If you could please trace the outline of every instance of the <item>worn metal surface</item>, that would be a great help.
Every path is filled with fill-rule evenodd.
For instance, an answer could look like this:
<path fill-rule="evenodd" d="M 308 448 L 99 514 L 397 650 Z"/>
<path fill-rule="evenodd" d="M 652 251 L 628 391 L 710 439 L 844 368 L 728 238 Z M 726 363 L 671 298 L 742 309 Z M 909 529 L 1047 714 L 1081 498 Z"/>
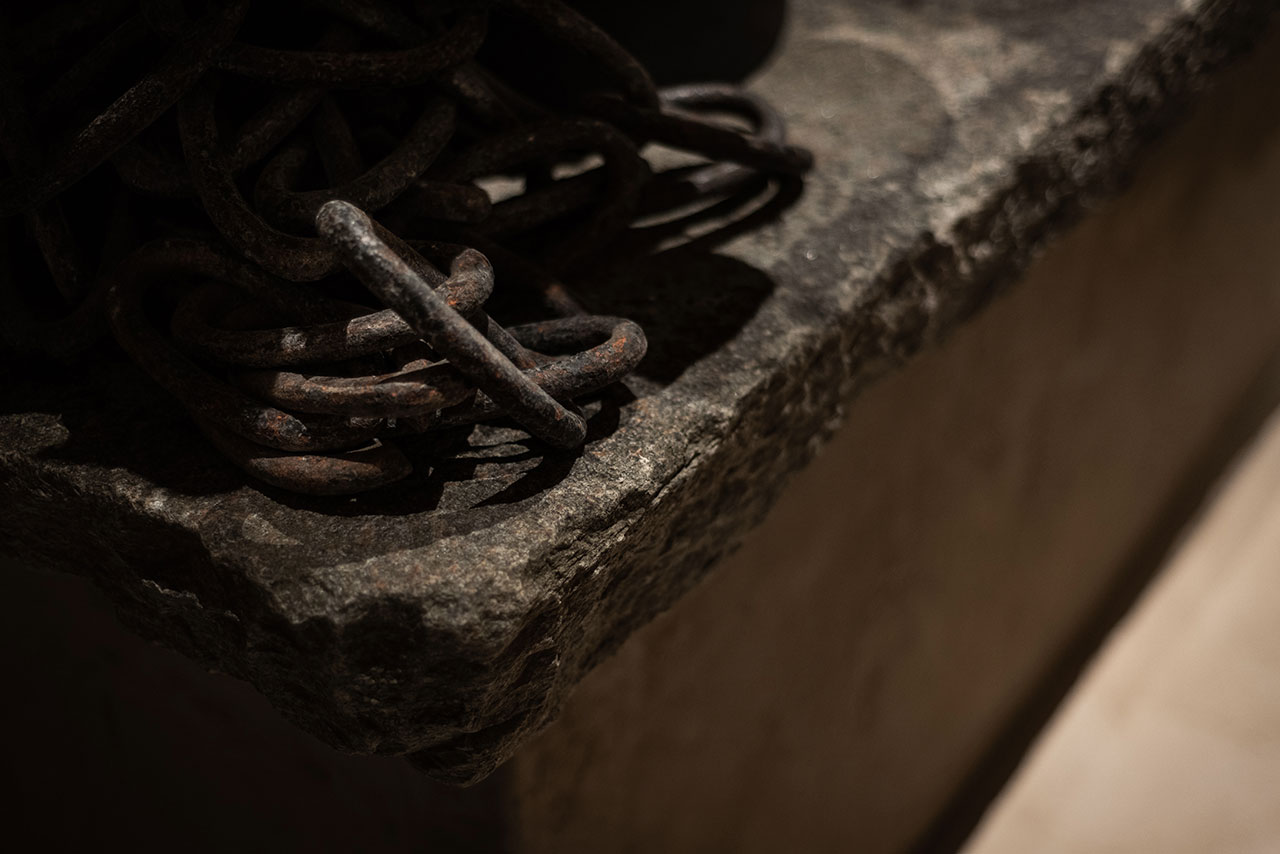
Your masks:
<path fill-rule="evenodd" d="M 813 163 L 807 152 L 787 144 L 783 121 L 765 101 L 725 84 L 660 92 L 636 58 L 561 0 L 402 4 L 211 0 L 194 11 L 164 3 L 59 3 L 47 12 L 6 9 L 0 135 L 8 174 L 0 174 L 0 215 L 8 214 L 0 342 L 13 352 L 67 360 L 99 352 L 105 311 L 113 337 L 138 364 L 185 407 L 215 447 L 255 479 L 295 492 L 341 496 L 383 487 L 415 471 L 400 443 L 419 435 L 505 416 L 562 452 L 582 445 L 588 427 L 573 402 L 630 374 L 646 351 L 638 325 L 610 317 L 587 317 L 571 293 L 641 216 L 670 215 L 683 205 L 749 201 L 778 178 L 796 179 Z M 560 350 L 532 352 L 484 308 L 491 295 L 518 318 L 564 316 L 539 334 Z M 529 80 L 579 54 L 594 63 L 590 73 L 541 99 Z M 640 151 L 652 141 L 694 156 L 692 163 L 656 172 Z M 512 42 L 535 56 L 498 73 L 479 52 L 509 53 Z M 521 186 L 495 203 L 482 184 L 497 179 Z M 452 444 L 432 437 L 426 457 L 436 461 Z M 491 20 L 507 32 L 495 47 L 487 39 Z M 101 219 L 84 213 L 111 210 L 106 244 Z M 746 121 L 740 130 L 716 115 L 726 113 Z"/>
<path fill-rule="evenodd" d="M 170 402 L 114 363 L 92 364 L 71 377 L 71 401 L 19 376 L 6 378 L 3 446 L 4 544 L 28 562 L 84 571 L 110 592 L 130 625 L 212 666 L 248 679 L 298 724 L 345 751 L 406 753 L 438 779 L 464 783 L 485 775 L 557 712 L 573 685 L 636 628 L 680 597 L 764 513 L 788 474 L 809 460 L 854 392 L 985 305 L 1049 236 L 1124 182 L 1132 164 L 1214 70 L 1252 44 L 1271 14 L 1271 2 L 1200 0 L 917 3 L 798 1 L 779 53 L 749 86 L 781 108 L 794 136 L 814 149 L 816 165 L 802 196 L 780 221 L 746 234 L 711 217 L 668 229 L 662 220 L 644 221 L 620 242 L 658 247 L 656 255 L 602 270 L 580 296 L 592 313 L 630 318 L 644 327 L 650 351 L 633 376 L 586 406 L 587 440 L 578 452 L 548 455 L 521 430 L 482 424 L 436 468 L 353 500 L 278 498 L 247 485 L 201 443 L 155 442 L 185 418 Z M 505 259 L 477 241 L 497 270 Z M 81 537 L 64 536 L 71 518 Z"/>

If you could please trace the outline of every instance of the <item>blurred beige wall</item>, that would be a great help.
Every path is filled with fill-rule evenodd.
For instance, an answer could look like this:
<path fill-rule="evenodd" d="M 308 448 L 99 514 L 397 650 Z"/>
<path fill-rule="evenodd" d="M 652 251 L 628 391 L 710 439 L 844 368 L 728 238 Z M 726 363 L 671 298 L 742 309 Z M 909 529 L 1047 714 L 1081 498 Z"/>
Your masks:
<path fill-rule="evenodd" d="M 967 854 L 1144 854 L 1269 854 L 1280 849 L 1280 409 L 1257 442 L 1242 459 L 1134 612 L 1118 628 L 1005 792 L 998 799 L 967 849 Z"/>

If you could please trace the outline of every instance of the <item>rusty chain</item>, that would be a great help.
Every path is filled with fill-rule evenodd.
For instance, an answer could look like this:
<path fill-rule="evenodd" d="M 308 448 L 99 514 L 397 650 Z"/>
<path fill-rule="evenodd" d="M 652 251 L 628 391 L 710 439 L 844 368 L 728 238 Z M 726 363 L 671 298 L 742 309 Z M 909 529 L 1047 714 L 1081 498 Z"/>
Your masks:
<path fill-rule="evenodd" d="M 807 151 L 786 144 L 784 124 L 768 103 L 734 86 L 713 83 L 658 90 L 639 61 L 561 0 L 495 0 L 488 2 L 361 0 L 80 0 L 37 12 L 9 9 L 0 77 L 0 252 L 0 335 L 7 350 L 67 360 L 88 352 L 108 335 L 183 406 L 214 446 L 252 477 L 286 490 L 317 494 L 358 493 L 403 478 L 413 469 L 396 438 L 506 417 L 555 449 L 579 446 L 587 434 L 583 414 L 573 402 L 627 376 L 645 355 L 645 334 L 630 320 L 585 314 L 564 282 L 607 256 L 640 218 L 701 200 L 715 202 L 771 177 L 802 175 L 811 165 Z M 547 96 L 489 63 L 491 23 L 534 44 L 529 74 L 571 52 L 598 72 L 577 91 Z M 505 327 L 486 312 L 486 302 L 497 287 L 534 298 L 551 318 Z M 641 151 L 652 143 L 698 156 L 700 165 L 657 171 Z"/>

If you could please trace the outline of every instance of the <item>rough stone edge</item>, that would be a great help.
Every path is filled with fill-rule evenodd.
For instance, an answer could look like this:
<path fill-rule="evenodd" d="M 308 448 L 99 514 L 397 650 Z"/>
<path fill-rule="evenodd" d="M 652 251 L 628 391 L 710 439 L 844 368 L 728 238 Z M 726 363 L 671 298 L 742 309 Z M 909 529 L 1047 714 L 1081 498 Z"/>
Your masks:
<path fill-rule="evenodd" d="M 761 520 L 791 476 L 810 461 L 842 421 L 845 407 L 861 389 L 938 341 L 1012 285 L 1050 241 L 1130 184 L 1142 151 L 1180 121 L 1217 72 L 1246 53 L 1260 40 L 1275 10 L 1267 0 L 1217 0 L 1175 20 L 1146 44 L 1113 83 L 1105 85 L 1067 120 L 1049 131 L 1015 167 L 1013 180 L 976 211 L 960 219 L 943 238 L 926 231 L 874 281 L 874 297 L 807 352 L 796 357 L 739 404 L 739 417 L 720 436 L 694 441 L 692 458 L 657 492 L 654 505 L 633 522 L 620 542 L 614 529 L 579 540 L 573 562 L 608 568 L 570 581 L 560 592 L 561 612 L 574 618 L 536 646 L 553 670 L 535 681 L 553 683 L 543 704 L 522 721 L 514 719 L 410 756 L 432 778 L 464 786 L 480 781 L 514 753 L 520 743 L 555 719 L 573 686 L 639 628 L 680 599 Z M 535 577 L 567 559 L 562 549 L 529 570 Z M 602 595 L 594 585 L 603 575 L 613 589 Z M 635 549 L 634 542 L 660 544 L 660 548 Z M 740 488 L 746 480 L 757 484 L 751 492 Z M 791 441 L 784 447 L 771 442 L 781 436 Z M 675 583 L 655 583 L 657 574 Z"/>

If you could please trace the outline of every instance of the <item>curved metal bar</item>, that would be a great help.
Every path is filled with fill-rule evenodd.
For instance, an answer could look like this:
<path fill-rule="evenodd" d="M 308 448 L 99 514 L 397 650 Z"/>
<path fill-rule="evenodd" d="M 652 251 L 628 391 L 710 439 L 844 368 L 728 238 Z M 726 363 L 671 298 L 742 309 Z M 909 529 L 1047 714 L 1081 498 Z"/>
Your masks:
<path fill-rule="evenodd" d="M 460 13 L 456 22 L 448 31 L 420 46 L 401 50 L 365 52 L 345 51 L 308 51 L 276 49 L 239 43 L 231 44 L 218 60 L 218 67 L 234 73 L 287 85 L 316 85 L 334 88 L 354 88 L 373 85 L 394 86 L 410 86 L 427 82 L 436 73 L 466 61 L 479 49 L 487 31 L 487 10 Z"/>
<path fill-rule="evenodd" d="M 569 178 L 520 197 L 494 205 L 492 214 L 480 225 L 486 231 L 524 231 L 572 212 L 593 194 L 580 191 L 589 182 L 605 182 L 604 198 L 591 217 L 545 251 L 545 264 L 561 272 L 583 261 L 591 252 L 627 228 L 639 204 L 641 192 L 651 172 L 631 140 L 608 124 L 588 119 L 569 119 L 544 122 L 498 134 L 478 143 L 432 175 L 440 180 L 462 182 L 570 153 L 602 152 L 606 163 L 590 177 Z"/>
<path fill-rule="evenodd" d="M 391 308 L 345 320 L 301 326 L 254 330 L 229 330 L 216 327 L 207 319 L 218 316 L 225 295 L 213 288 L 203 288 L 192 292 L 179 303 L 172 320 L 173 334 L 188 344 L 194 352 L 216 363 L 252 367 L 279 367 L 334 362 L 371 355 L 411 343 L 421 336 Z M 450 278 L 439 286 L 438 293 L 451 308 L 465 315 L 476 313 L 492 291 L 493 271 L 484 255 L 472 250 L 465 250 L 453 260 Z M 238 277 L 229 284 L 243 287 L 244 277 Z"/>
<path fill-rule="evenodd" d="M 280 452 L 254 444 L 212 423 L 197 418 L 197 424 L 218 450 L 248 475 L 260 481 L 293 492 L 324 496 L 346 495 L 370 491 L 402 479 L 412 473 L 412 464 L 394 445 L 377 439 L 365 447 L 334 454 L 297 454 Z"/>
<path fill-rule="evenodd" d="M 456 113 L 452 104 L 440 98 L 433 98 L 403 140 L 390 154 L 355 178 L 340 185 L 319 190 L 299 191 L 290 189 L 306 160 L 307 151 L 300 147 L 287 148 L 265 165 L 255 189 L 255 200 L 261 209 L 288 225 L 310 227 L 321 205 L 332 199 L 342 199 L 370 212 L 379 210 L 411 187 L 414 181 L 428 169 L 453 135 Z"/>
<path fill-rule="evenodd" d="M 314 281 L 332 274 L 341 268 L 337 258 L 323 241 L 284 233 L 267 224 L 249 206 L 241 194 L 230 167 L 220 149 L 215 116 L 211 83 L 204 83 L 181 102 L 178 115 L 181 140 L 192 181 L 209 217 L 226 240 L 247 257 L 272 274 L 293 281 Z"/>
<path fill-rule="evenodd" d="M 150 125 L 189 90 L 233 37 L 249 6 L 249 0 L 225 0 L 202 22 L 193 26 L 168 53 L 157 69 L 132 86 L 72 139 L 71 143 L 55 158 L 52 165 L 32 183 L 27 192 L 23 193 L 17 180 L 12 179 L 0 188 L 0 216 L 21 208 L 38 206 L 87 175 Z"/>
<path fill-rule="evenodd" d="M 275 370 L 246 371 L 235 375 L 234 380 L 244 390 L 277 406 L 308 413 L 390 418 L 423 415 L 460 403 L 475 392 L 455 369 L 447 365 L 416 366 L 380 375 L 357 377 L 314 375 Z"/>
<path fill-rule="evenodd" d="M 258 402 L 203 370 L 149 324 L 142 301 L 147 290 L 165 277 L 198 275 L 221 280 L 236 278 L 238 264 L 205 244 L 189 240 L 168 240 L 142 247 L 121 265 L 106 298 L 107 316 L 117 340 L 139 366 L 182 403 L 193 416 L 258 444 L 286 451 L 310 452 L 352 448 L 370 441 L 383 425 L 380 419 L 317 417 L 304 419 Z"/>
<path fill-rule="evenodd" d="M 487 193 L 482 189 L 473 185 L 419 178 L 403 196 L 396 200 L 392 209 L 402 217 L 422 218 L 447 222 L 472 224 L 482 222 L 491 217 L 493 206 Z"/>
<path fill-rule="evenodd" d="M 313 146 L 321 161 L 326 178 L 330 185 L 342 184 L 355 179 L 365 171 L 366 166 L 365 159 L 356 140 L 353 128 L 331 94 L 326 94 L 314 116 L 311 123 Z"/>
<path fill-rule="evenodd" d="M 42 120 L 76 104 L 77 100 L 121 58 L 135 51 L 147 42 L 152 33 L 141 15 L 135 14 L 120 24 L 55 80 L 36 98 L 33 105 L 36 118 Z"/>
<path fill-rule="evenodd" d="M 428 32 L 403 10 L 393 3 L 380 0 L 305 0 L 308 4 L 327 11 L 348 22 L 397 44 L 412 45 L 422 42 L 427 38 Z"/>
<path fill-rule="evenodd" d="M 614 317 L 585 315 L 513 327 L 509 331 L 525 346 L 538 352 L 571 350 L 572 354 L 525 371 L 525 376 L 546 393 L 559 400 L 570 400 L 596 391 L 622 379 L 640 363 L 647 351 L 647 342 L 641 328 L 632 321 Z M 510 414 L 499 402 L 486 395 L 478 395 L 473 404 L 442 411 L 430 419 L 413 421 L 411 429 L 421 430 L 475 423 Z"/>
<path fill-rule="evenodd" d="M 72 39 L 97 27 L 122 19 L 134 11 L 137 0 L 81 0 L 75 3 L 66 2 L 47 5 L 35 18 L 16 28 L 6 40 L 6 48 L 12 52 L 15 63 L 41 63 L 56 55 L 60 47 Z"/>
<path fill-rule="evenodd" d="M 287 91 L 273 98 L 242 125 L 226 156 L 226 161 L 232 173 L 237 174 L 259 161 L 288 137 L 312 112 L 325 96 L 325 90 L 316 88 Z M 124 185 L 142 194 L 164 198 L 180 198 L 196 194 L 185 163 L 182 159 L 163 155 L 148 148 L 137 139 L 123 146 L 110 160 Z"/>
<path fill-rule="evenodd" d="M 367 215 L 348 203 L 335 200 L 324 205 L 317 217 L 317 228 L 341 256 L 345 265 L 385 302 L 399 313 L 437 353 L 448 358 L 457 370 L 499 404 L 534 435 L 555 446 L 565 448 L 581 445 L 587 428 L 582 417 L 570 412 L 534 384 L 458 313 L 449 306 L 378 238 Z"/>
<path fill-rule="evenodd" d="M 328 244 L 322 239 L 289 234 L 272 227 L 252 209 L 241 194 L 226 159 L 220 152 L 211 86 L 203 84 L 182 101 L 179 110 L 179 129 L 192 180 L 209 217 L 225 239 L 248 258 L 273 275 L 292 281 L 315 281 L 338 272 L 342 267 Z M 409 260 L 416 273 L 436 283 L 444 279 L 442 275 L 397 237 L 375 224 L 379 236 Z"/>
<path fill-rule="evenodd" d="M 658 93 L 651 77 L 643 65 L 606 33 L 578 12 L 559 0 L 505 0 L 505 5 L 515 10 L 548 35 L 566 44 L 604 66 L 622 86 L 627 97 L 638 105 L 655 108 L 659 105 Z"/>
<path fill-rule="evenodd" d="M 743 134 L 733 129 L 667 110 L 631 106 L 616 98 L 595 98 L 587 105 L 590 112 L 644 141 L 657 142 L 700 154 L 712 159 L 727 161 L 756 170 L 787 175 L 800 175 L 812 168 L 813 156 L 805 149 L 789 145 L 772 138 L 781 127 L 781 119 L 777 116 L 762 118 L 756 134 Z M 682 102 L 684 106 L 719 107 L 735 112 L 755 113 L 758 108 L 768 111 L 759 100 L 744 93 L 700 87 L 668 98 L 672 105 Z"/>
<path fill-rule="evenodd" d="M 754 128 L 750 136 L 762 144 L 784 149 L 786 144 L 786 125 L 781 115 L 764 99 L 735 85 L 722 83 L 698 83 L 664 88 L 659 92 L 664 110 L 673 111 L 687 110 L 696 113 L 705 110 L 717 110 L 741 116 L 753 124 Z M 714 163 L 680 176 L 681 182 L 691 187 L 694 193 L 700 196 L 731 194 L 760 174 L 759 169 L 732 163 Z"/>

